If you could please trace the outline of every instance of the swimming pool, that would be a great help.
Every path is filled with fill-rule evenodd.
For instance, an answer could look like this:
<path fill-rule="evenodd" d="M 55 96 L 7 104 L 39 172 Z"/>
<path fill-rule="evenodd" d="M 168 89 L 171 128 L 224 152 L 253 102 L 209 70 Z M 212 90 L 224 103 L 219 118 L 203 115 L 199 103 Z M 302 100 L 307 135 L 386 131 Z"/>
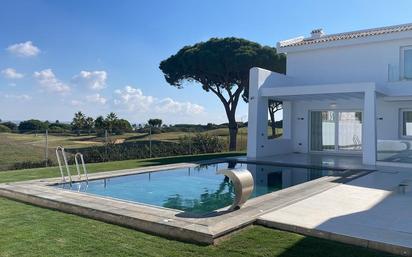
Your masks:
<path fill-rule="evenodd" d="M 67 184 L 53 185 L 56 187 L 124 200 L 180 210 L 192 213 L 205 213 L 217 210 L 227 206 L 231 205 L 234 197 L 234 187 L 227 177 L 215 172 L 220 169 L 228 168 L 229 162 L 225 162 L 186 168 L 181 168 L 151 172 L 94 180 L 87 182 L 76 182 L 71 185 Z M 322 177 L 336 174 L 338 171 L 304 168 L 263 165 L 247 163 L 231 163 L 229 168 L 246 168 L 251 172 L 254 179 L 254 189 L 250 198 L 261 196 L 276 191 Z"/>

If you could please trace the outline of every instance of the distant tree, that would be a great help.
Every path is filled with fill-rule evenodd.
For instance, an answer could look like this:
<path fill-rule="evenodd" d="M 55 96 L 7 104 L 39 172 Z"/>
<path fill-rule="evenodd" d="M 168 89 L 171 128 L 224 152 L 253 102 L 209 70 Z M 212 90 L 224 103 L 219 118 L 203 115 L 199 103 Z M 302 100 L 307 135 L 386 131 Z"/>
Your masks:
<path fill-rule="evenodd" d="M 275 113 L 283 109 L 281 101 L 271 100 L 269 100 L 268 107 L 269 114 L 270 118 L 270 124 L 272 132 L 272 136 L 275 137 L 276 137 L 276 126 Z"/>
<path fill-rule="evenodd" d="M 94 124 L 95 122 L 95 128 L 101 130 L 107 129 L 106 128 L 105 120 L 103 116 L 99 116 L 95 119 Z"/>
<path fill-rule="evenodd" d="M 114 121 L 113 129 L 113 133 L 118 134 L 123 134 L 123 133 L 132 131 L 132 127 L 128 120 L 122 119 L 118 119 Z"/>
<path fill-rule="evenodd" d="M 162 124 L 162 120 L 160 119 L 149 119 L 148 122 L 149 125 L 153 127 L 160 128 Z"/>
<path fill-rule="evenodd" d="M 110 112 L 106 117 L 105 121 L 106 127 L 109 131 L 111 133 L 113 132 L 113 128 L 115 124 L 115 123 L 118 119 L 117 115 L 113 112 Z"/>
<path fill-rule="evenodd" d="M 10 122 L 4 122 L 0 124 L 7 127 L 12 131 L 16 131 L 18 127 L 17 124 L 14 123 L 9 121 Z"/>
<path fill-rule="evenodd" d="M 49 127 L 48 126 L 46 123 L 39 120 L 34 119 L 30 119 L 30 120 L 20 122 L 18 129 L 20 132 L 24 132 L 39 131 L 45 130 Z"/>
<path fill-rule="evenodd" d="M 80 135 L 80 130 L 85 129 L 86 123 L 86 116 L 80 111 L 76 113 L 75 114 L 71 124 L 73 130 L 77 131 L 77 134 Z"/>
<path fill-rule="evenodd" d="M 85 125 L 84 127 L 87 131 L 88 129 L 88 134 L 90 135 L 93 128 L 94 128 L 95 124 L 95 122 L 93 118 L 91 117 L 87 117 L 85 120 Z"/>
<path fill-rule="evenodd" d="M 213 38 L 207 41 L 184 47 L 175 54 L 160 63 L 160 68 L 164 74 L 166 80 L 169 84 L 178 88 L 182 88 L 185 81 L 198 82 L 193 85 L 200 85 L 204 91 L 214 93 L 223 104 L 229 124 L 230 143 L 229 146 L 230 150 L 236 150 L 236 139 L 238 128 L 236 120 L 236 111 L 240 97 L 246 102 L 248 98 L 249 70 L 253 67 L 259 67 L 278 72 L 285 73 L 285 55 L 277 54 L 276 48 L 262 46 L 257 43 L 242 39 L 230 37 L 232 38 Z"/>

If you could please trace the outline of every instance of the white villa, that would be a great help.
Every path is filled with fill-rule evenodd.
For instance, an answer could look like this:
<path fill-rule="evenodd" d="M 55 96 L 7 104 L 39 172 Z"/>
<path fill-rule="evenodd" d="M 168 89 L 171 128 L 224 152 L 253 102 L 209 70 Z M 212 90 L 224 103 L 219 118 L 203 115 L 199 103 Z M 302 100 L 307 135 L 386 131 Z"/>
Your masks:
<path fill-rule="evenodd" d="M 308 38 L 300 37 L 278 42 L 278 52 L 287 54 L 287 64 L 286 75 L 258 68 L 252 68 L 250 72 L 248 158 L 258 158 L 289 153 L 352 155 L 362 157 L 362 163 L 367 165 L 384 164 L 411 165 L 412 161 L 412 24 L 401 25 L 327 35 L 321 29 L 313 30 Z M 282 101 L 283 105 L 283 136 L 276 138 L 269 136 L 268 121 L 268 100 Z"/>

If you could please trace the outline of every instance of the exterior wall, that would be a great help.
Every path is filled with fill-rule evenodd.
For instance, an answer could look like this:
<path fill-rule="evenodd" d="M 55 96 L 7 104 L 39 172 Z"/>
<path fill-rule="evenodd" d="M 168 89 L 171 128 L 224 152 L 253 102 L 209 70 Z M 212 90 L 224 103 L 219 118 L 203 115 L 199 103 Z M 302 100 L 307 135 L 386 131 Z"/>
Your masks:
<path fill-rule="evenodd" d="M 388 83 L 388 65 L 390 65 L 399 71 L 400 61 L 400 48 L 403 46 L 412 46 L 412 39 L 403 39 L 401 40 L 395 40 L 345 46 L 315 49 L 304 51 L 291 52 L 287 53 L 287 75 L 297 79 L 299 83 L 308 84 L 348 83 L 357 82 L 365 82 L 369 81 L 376 82 L 378 86 L 390 85 L 398 89 L 399 83 Z M 406 83 L 412 86 L 411 81 Z M 399 84 L 406 84 L 404 82 Z"/>
<path fill-rule="evenodd" d="M 257 68 L 252 68 L 250 72 L 249 99 L 248 126 L 248 141 L 247 156 L 250 158 L 254 158 L 284 153 L 288 153 L 292 151 L 292 139 L 291 126 L 292 112 L 291 103 L 284 102 L 285 110 L 283 113 L 283 127 L 285 128 L 283 136 L 280 138 L 268 140 L 268 97 L 260 97 L 260 88 L 273 84 L 274 76 L 276 79 L 278 75 L 269 71 Z"/>

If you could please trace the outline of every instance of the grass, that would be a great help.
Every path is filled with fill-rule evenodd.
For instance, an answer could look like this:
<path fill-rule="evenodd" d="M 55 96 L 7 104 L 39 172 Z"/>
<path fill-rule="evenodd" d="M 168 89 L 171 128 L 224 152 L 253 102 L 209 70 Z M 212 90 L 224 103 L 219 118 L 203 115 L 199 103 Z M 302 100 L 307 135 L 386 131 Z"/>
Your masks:
<path fill-rule="evenodd" d="M 237 256 L 242 257 L 246 256 L 301 257 L 344 257 L 348 256 L 371 257 L 394 256 L 358 247 L 335 242 L 257 226 L 251 227 L 234 234 L 231 238 L 226 240 L 215 246 L 201 246 L 170 240 L 114 225 L 78 216 L 42 208 L 6 199 L 0 197 L 0 257 L 16 256 L 20 257 L 29 256 L 39 257 L 54 256 L 114 256 L 118 257 L 127 256 L 168 256 L 172 257 L 199 256 Z M 240 153 L 228 153 L 224 154 L 211 154 L 200 156 L 185 156 L 139 160 L 135 160 L 93 164 L 88 165 L 90 172 L 95 172 L 181 162 L 188 162 L 242 154 Z M 0 183 L 38 178 L 54 177 L 58 175 L 57 167 L 47 168 L 0 172 Z"/>
<path fill-rule="evenodd" d="M 232 256 L 247 257 L 260 256 L 298 257 L 320 257 L 325 256 L 329 257 L 354 256 L 375 257 L 392 256 L 362 248 L 320 239 L 313 238 L 256 226 L 237 233 L 228 240 L 222 242 L 216 246 L 199 246 L 161 238 L 118 226 L 55 211 L 41 208 L 0 198 L 0 256 L 4 257 L 9 256 L 37 256 L 41 257 L 52 256 L 114 256 L 118 257 L 125 256 L 167 256 L 171 257 L 198 256 Z"/>

